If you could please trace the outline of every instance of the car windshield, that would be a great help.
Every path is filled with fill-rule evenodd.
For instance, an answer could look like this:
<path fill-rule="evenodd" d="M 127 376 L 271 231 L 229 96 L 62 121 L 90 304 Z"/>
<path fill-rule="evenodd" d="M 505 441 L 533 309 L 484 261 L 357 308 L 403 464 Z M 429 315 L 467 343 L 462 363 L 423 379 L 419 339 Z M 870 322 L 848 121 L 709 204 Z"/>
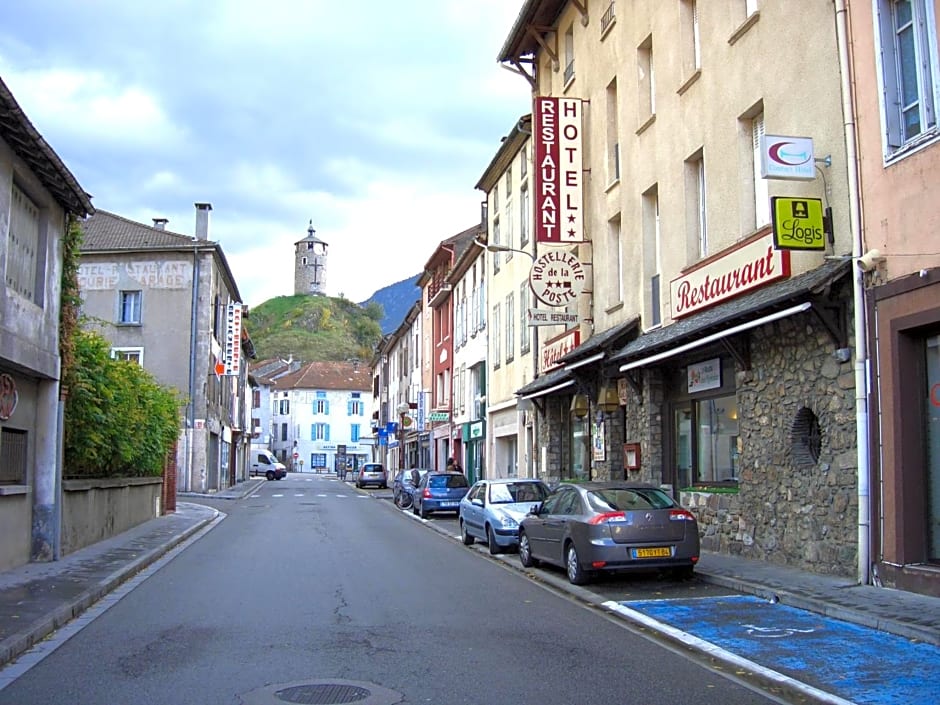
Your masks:
<path fill-rule="evenodd" d="M 428 486 L 436 489 L 451 488 L 461 488 L 468 487 L 468 483 L 466 477 L 461 474 L 448 474 L 444 475 L 435 475 L 430 477 L 428 481 Z"/>
<path fill-rule="evenodd" d="M 506 504 L 522 502 L 539 502 L 544 500 L 548 493 L 547 488 L 539 482 L 520 482 L 518 483 L 504 483 L 494 484 L 489 487 L 489 501 L 493 504 Z"/>
<path fill-rule="evenodd" d="M 675 502 L 661 490 L 654 488 L 612 488 L 588 492 L 588 498 L 592 509 L 598 512 L 621 511 L 652 509 L 663 509 L 675 506 Z"/>

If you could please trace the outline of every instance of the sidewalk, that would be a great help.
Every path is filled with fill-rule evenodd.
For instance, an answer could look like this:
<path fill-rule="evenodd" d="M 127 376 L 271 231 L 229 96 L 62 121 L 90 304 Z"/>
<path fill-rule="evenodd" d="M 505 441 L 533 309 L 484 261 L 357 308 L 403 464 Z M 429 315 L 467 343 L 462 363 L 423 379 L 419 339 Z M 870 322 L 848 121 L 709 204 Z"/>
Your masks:
<path fill-rule="evenodd" d="M 50 633 L 80 614 L 95 602 L 220 516 L 214 508 L 180 500 L 174 514 L 153 519 L 118 536 L 73 553 L 56 562 L 28 565 L 0 573 L 0 666 L 5 665 Z M 844 578 L 827 577 L 735 557 L 706 553 L 702 558 L 697 572 L 699 579 L 768 598 L 776 596 L 781 603 L 940 646 L 940 599 L 901 591 L 857 585 Z M 260 477 L 224 491 L 205 495 L 186 494 L 182 496 L 237 500 L 252 493 L 267 481 Z"/>

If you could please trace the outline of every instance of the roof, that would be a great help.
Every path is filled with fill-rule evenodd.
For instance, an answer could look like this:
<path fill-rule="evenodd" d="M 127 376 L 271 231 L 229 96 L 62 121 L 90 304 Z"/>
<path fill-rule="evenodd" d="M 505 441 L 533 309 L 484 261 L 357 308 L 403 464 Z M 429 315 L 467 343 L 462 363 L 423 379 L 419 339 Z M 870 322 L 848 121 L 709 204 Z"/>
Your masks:
<path fill-rule="evenodd" d="M 568 3 L 568 0 L 526 0 L 521 9 L 497 57 L 498 62 L 512 61 L 520 57 L 534 55 L 539 48 L 538 42 L 526 28 L 531 25 L 542 28 L 554 27 L 556 21 Z"/>
<path fill-rule="evenodd" d="M 486 236 L 486 226 L 481 222 L 440 242 L 424 266 L 423 273 L 418 277 L 417 286 L 423 286 L 432 278 L 431 276 L 443 252 L 451 252 L 448 264 L 452 267 L 464 252 L 472 245 L 475 239 Z"/>
<path fill-rule="evenodd" d="M 594 353 L 610 352 L 614 349 L 622 346 L 626 342 L 625 338 L 631 335 L 639 327 L 640 317 L 638 316 L 630 320 L 599 333 L 593 335 L 586 341 L 559 358 L 558 362 L 562 364 L 569 364 L 583 359 Z"/>
<path fill-rule="evenodd" d="M 11 148 L 16 155 L 26 163 L 43 185 L 67 212 L 82 217 L 94 212 L 89 196 L 81 187 L 76 179 L 51 147 L 42 137 L 26 116 L 4 82 L 0 79 L 0 136 Z"/>
<path fill-rule="evenodd" d="M 278 390 L 301 389 L 329 390 L 344 391 L 372 391 L 372 369 L 367 364 L 348 362 L 318 361 L 309 363 L 295 372 L 280 377 L 274 380 L 273 387 Z"/>
<path fill-rule="evenodd" d="M 550 388 L 556 385 L 574 381 L 571 373 L 563 368 L 551 371 L 536 378 L 515 392 L 517 396 L 523 396 L 532 395 Z"/>
<path fill-rule="evenodd" d="M 312 225 L 312 219 L 309 224 L 307 232 L 307 236 L 298 241 L 293 244 L 296 245 L 302 242 L 312 242 L 326 245 L 329 244 L 315 236 L 315 230 Z"/>
<path fill-rule="evenodd" d="M 753 317 L 756 313 L 778 309 L 822 292 L 847 273 L 852 265 L 849 259 L 839 258 L 827 261 L 819 267 L 803 274 L 758 290 L 661 328 L 653 330 L 640 336 L 610 358 L 612 362 L 620 362 L 654 353 L 719 330 Z"/>
<path fill-rule="evenodd" d="M 476 184 L 475 188 L 488 193 L 503 175 L 513 159 L 531 135 L 532 119 L 531 113 L 527 113 L 519 118 L 508 135 L 503 138 L 499 148 Z"/>

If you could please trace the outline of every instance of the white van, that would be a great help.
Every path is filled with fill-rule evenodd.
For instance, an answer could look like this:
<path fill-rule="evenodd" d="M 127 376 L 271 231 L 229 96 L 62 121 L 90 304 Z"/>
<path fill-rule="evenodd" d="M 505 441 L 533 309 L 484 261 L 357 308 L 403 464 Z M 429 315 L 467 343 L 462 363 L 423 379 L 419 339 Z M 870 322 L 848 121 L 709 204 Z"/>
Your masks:
<path fill-rule="evenodd" d="M 269 480 L 279 480 L 286 476 L 286 467 L 267 449 L 260 449 L 252 448 L 250 452 L 250 474 L 254 476 L 262 473 Z"/>

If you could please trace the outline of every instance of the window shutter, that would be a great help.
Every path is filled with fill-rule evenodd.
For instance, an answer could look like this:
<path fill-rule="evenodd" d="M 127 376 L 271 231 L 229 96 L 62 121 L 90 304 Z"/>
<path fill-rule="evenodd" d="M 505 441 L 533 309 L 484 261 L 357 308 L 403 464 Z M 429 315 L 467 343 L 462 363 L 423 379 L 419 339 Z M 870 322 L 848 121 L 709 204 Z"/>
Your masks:
<path fill-rule="evenodd" d="M 324 426 L 324 440 L 329 442 L 330 438 L 330 427 L 327 423 Z"/>

